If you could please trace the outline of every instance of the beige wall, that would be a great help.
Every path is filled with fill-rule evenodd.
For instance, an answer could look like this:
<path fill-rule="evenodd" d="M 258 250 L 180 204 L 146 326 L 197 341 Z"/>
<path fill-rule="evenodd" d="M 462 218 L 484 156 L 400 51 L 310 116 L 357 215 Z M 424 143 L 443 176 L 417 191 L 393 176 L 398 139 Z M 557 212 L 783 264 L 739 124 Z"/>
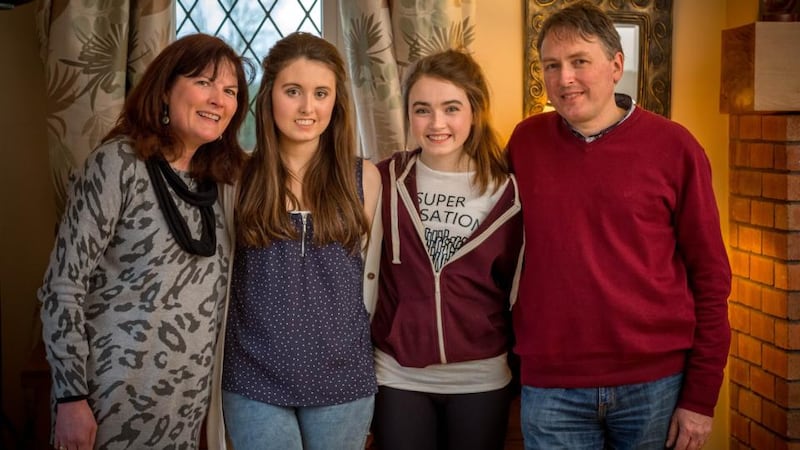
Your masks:
<path fill-rule="evenodd" d="M 51 237 L 55 218 L 45 145 L 44 102 L 44 83 L 33 22 L 33 3 L 0 13 L 0 96 L 3 100 L 0 110 L 0 271 L 0 298 L 2 302 L 2 347 L 4 409 L 19 426 L 21 398 L 19 390 L 19 371 L 28 355 L 34 321 L 35 289 L 39 286 L 52 242 Z M 756 19 L 757 0 L 674 0 L 672 117 L 687 127 L 705 147 L 710 157 L 723 225 L 727 229 L 728 168 L 727 145 L 728 136 L 727 117 L 718 112 L 720 49 L 720 33 L 722 29 L 749 23 Z M 503 1 L 479 0 L 477 7 L 475 55 L 484 68 L 492 89 L 493 114 L 497 128 L 503 138 L 507 138 L 522 115 L 524 1 Z M 727 449 L 727 390 L 722 392 L 715 425 L 714 439 L 706 448 Z"/>
<path fill-rule="evenodd" d="M 19 430 L 22 418 L 22 397 L 20 389 L 20 369 L 28 358 L 33 340 L 36 298 L 35 291 L 40 284 L 52 244 L 55 216 L 45 139 L 44 98 L 45 89 L 42 68 L 38 58 L 38 43 L 34 29 L 34 2 L 12 10 L 0 11 L 0 95 L 2 101 L 0 109 L 0 291 L 2 318 L 3 409 Z"/>
<path fill-rule="evenodd" d="M 755 0 L 727 0 L 726 21 L 726 28 L 732 28 L 752 23 L 757 20 L 759 7 L 759 2 Z"/>
<path fill-rule="evenodd" d="M 490 84 L 494 123 L 503 140 L 508 138 L 517 122 L 521 121 L 523 108 L 523 49 L 524 1 L 503 0 L 499 1 L 485 0 L 478 0 L 476 11 L 476 41 L 473 47 L 475 59 L 480 63 Z"/>

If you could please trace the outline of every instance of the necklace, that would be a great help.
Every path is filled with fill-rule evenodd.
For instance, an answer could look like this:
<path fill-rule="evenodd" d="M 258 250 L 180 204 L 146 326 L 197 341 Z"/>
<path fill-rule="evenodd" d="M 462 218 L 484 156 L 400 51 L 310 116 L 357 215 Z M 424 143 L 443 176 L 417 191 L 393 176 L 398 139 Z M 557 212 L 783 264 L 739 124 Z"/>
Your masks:
<path fill-rule="evenodd" d="M 156 157 L 147 160 L 145 164 L 159 204 L 167 222 L 170 232 L 180 247 L 186 252 L 202 256 L 212 256 L 216 251 L 215 218 L 212 205 L 217 201 L 217 185 L 212 181 L 205 181 L 199 184 L 197 192 L 191 191 L 186 184 L 171 168 L 163 158 Z M 193 206 L 198 207 L 201 215 L 202 230 L 200 239 L 196 240 L 192 237 L 185 219 L 178 209 L 174 199 L 167 187 L 167 183 L 181 199 Z"/>

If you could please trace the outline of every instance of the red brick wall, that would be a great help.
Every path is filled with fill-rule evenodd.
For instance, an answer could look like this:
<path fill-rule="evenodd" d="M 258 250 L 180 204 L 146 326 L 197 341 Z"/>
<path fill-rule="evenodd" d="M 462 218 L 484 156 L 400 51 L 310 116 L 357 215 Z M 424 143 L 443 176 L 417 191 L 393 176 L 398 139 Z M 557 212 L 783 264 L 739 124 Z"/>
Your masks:
<path fill-rule="evenodd" d="M 751 114 L 730 114 L 730 225 L 731 262 L 734 276 L 730 307 L 732 334 L 731 355 L 729 360 L 731 449 L 783 449 L 800 450 L 800 113 L 767 115 Z"/>

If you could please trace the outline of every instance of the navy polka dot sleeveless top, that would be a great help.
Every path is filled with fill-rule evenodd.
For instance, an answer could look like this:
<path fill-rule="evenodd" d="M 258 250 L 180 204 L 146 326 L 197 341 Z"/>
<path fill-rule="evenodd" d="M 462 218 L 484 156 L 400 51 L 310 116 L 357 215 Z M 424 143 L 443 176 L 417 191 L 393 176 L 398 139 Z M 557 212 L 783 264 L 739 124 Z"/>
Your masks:
<path fill-rule="evenodd" d="M 354 255 L 337 242 L 320 247 L 314 244 L 312 216 L 304 212 L 291 212 L 290 216 L 301 237 L 295 241 L 275 241 L 265 248 L 238 247 L 235 254 L 225 343 L 222 388 L 251 399 L 279 406 L 297 407 L 341 404 L 371 395 L 377 391 L 369 326 L 369 317 L 363 302 L 363 263 L 360 252 Z M 359 158 L 356 170 L 359 197 L 363 200 L 362 183 L 362 163 Z"/>

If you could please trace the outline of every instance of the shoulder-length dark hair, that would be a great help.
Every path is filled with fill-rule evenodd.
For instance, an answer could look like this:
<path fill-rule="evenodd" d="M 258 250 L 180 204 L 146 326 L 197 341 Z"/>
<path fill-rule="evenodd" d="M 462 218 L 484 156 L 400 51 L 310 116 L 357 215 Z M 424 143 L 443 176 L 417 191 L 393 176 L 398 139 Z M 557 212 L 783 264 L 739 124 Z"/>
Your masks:
<path fill-rule="evenodd" d="M 506 156 L 497 134 L 491 123 L 489 89 L 481 67 L 472 57 L 463 51 L 450 49 L 423 57 L 414 63 L 407 74 L 403 84 L 403 99 L 406 127 L 409 128 L 409 91 L 421 77 L 429 77 L 449 82 L 453 84 L 464 91 L 472 109 L 472 127 L 470 133 L 463 146 L 463 150 L 475 163 L 475 173 L 474 182 L 482 194 L 493 184 L 496 190 L 507 177 L 509 171 Z"/>
<path fill-rule="evenodd" d="M 343 61 L 335 46 L 321 38 L 304 32 L 295 32 L 278 41 L 271 49 L 262 64 L 263 76 L 256 98 L 256 146 L 243 172 L 237 215 L 237 231 L 240 243 L 251 246 L 266 246 L 273 240 L 297 239 L 297 233 L 287 215 L 287 204 L 299 205 L 299 200 L 312 212 L 314 228 L 314 242 L 319 245 L 337 242 L 354 251 L 360 248 L 362 238 L 369 229 L 362 202 L 358 197 L 355 174 L 356 143 L 347 80 Z M 288 188 L 289 174 L 282 161 L 279 145 L 279 132 L 273 116 L 272 94 L 276 77 L 287 65 L 299 59 L 305 59 L 323 64 L 333 72 L 336 82 L 335 100 L 330 123 L 320 138 L 318 150 L 313 157 L 303 178 L 303 199 L 296 199 Z"/>
<path fill-rule="evenodd" d="M 251 77 L 252 67 L 248 60 L 241 57 L 227 44 L 219 38 L 204 34 L 193 34 L 179 39 L 163 49 L 149 65 L 139 81 L 127 96 L 121 113 L 114 128 L 105 136 L 104 141 L 120 136 L 128 136 L 131 140 L 138 158 L 146 160 L 158 155 L 172 162 L 181 156 L 182 147 L 172 128 L 161 123 L 161 118 L 168 93 L 179 76 L 196 77 L 208 68 L 212 68 L 212 77 L 216 77 L 221 65 L 229 64 L 235 72 L 238 84 L 237 108 L 220 139 L 201 145 L 191 160 L 190 175 L 200 180 L 230 183 L 237 179 L 246 158 L 237 136 L 248 110 L 248 82 Z"/>

